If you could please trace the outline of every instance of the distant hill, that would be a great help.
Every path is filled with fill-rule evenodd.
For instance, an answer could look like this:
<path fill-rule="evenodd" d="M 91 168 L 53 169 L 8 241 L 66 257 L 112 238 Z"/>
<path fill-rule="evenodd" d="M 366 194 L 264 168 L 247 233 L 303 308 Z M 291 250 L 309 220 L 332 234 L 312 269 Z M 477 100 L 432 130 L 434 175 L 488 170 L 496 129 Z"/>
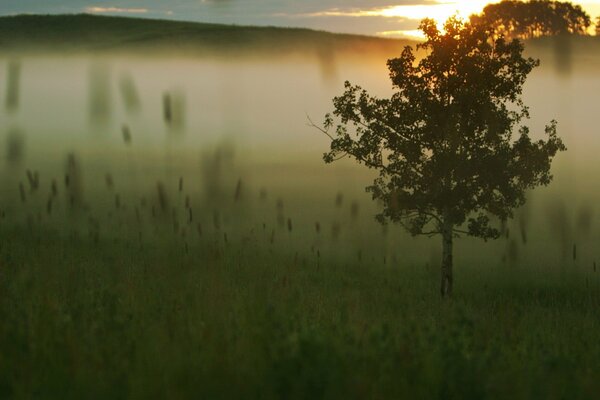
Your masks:
<path fill-rule="evenodd" d="M 271 53 L 284 54 L 307 51 L 327 54 L 331 52 L 382 52 L 388 54 L 397 54 L 410 41 L 387 39 L 374 37 L 331 33 L 306 29 L 266 27 L 255 27 L 119 17 L 100 16 L 84 14 L 76 15 L 25 15 L 0 17 L 0 52 L 44 51 L 59 52 L 113 52 L 128 51 L 175 53 L 181 52 L 194 54 L 209 53 L 240 55 Z"/>

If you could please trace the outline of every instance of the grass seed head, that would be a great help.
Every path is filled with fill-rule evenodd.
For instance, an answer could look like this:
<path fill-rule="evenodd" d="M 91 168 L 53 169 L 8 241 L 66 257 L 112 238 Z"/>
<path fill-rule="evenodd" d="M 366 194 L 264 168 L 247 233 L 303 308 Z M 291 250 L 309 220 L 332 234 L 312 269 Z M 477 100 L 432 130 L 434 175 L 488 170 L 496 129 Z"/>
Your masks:
<path fill-rule="evenodd" d="M 580 206 L 577 212 L 577 217 L 576 221 L 577 227 L 577 231 L 581 233 L 584 237 L 588 237 L 591 231 L 592 227 L 592 221 L 594 214 L 594 210 L 591 204 L 585 204 Z"/>
<path fill-rule="evenodd" d="M 26 195 L 24 186 L 22 182 L 19 182 L 19 189 L 21 202 L 24 203 L 26 202 Z"/>
<path fill-rule="evenodd" d="M 340 191 L 336 196 L 335 201 L 335 205 L 338 209 L 339 208 L 342 206 L 343 202 L 343 195 Z"/>
<path fill-rule="evenodd" d="M 216 209 L 213 213 L 213 225 L 216 231 L 220 230 L 221 226 L 221 220 L 219 212 Z"/>
<path fill-rule="evenodd" d="M 130 129 L 128 125 L 123 125 L 122 128 L 122 134 L 123 140 L 126 145 L 131 145 L 132 139 L 132 137 Z"/>
<path fill-rule="evenodd" d="M 355 219 L 358 217 L 359 211 L 359 206 L 358 202 L 354 201 L 351 205 L 351 216 L 354 220 Z"/>
<path fill-rule="evenodd" d="M 11 129 L 9 133 L 7 138 L 6 151 L 6 157 L 8 164 L 13 166 L 18 165 L 22 163 L 25 156 L 25 137 L 19 130 L 15 129 Z"/>
<path fill-rule="evenodd" d="M 112 175 L 109 173 L 108 172 L 105 176 L 105 182 L 108 189 L 111 190 L 114 188 L 114 181 Z"/>
<path fill-rule="evenodd" d="M 337 240 L 339 238 L 341 231 L 341 224 L 337 221 L 332 224 L 332 236 L 334 240 Z"/>
<path fill-rule="evenodd" d="M 160 208 L 160 210 L 164 213 L 166 213 L 169 205 L 168 198 L 165 188 L 165 187 L 161 182 L 157 182 L 157 188 L 158 204 Z"/>
<path fill-rule="evenodd" d="M 236 186 L 234 197 L 234 201 L 237 202 L 241 199 L 242 191 L 242 179 L 240 178 L 237 183 Z"/>
<path fill-rule="evenodd" d="M 15 60 L 11 60 L 8 65 L 7 77 L 6 96 L 6 107 L 7 111 L 11 112 L 16 111 L 19 107 L 19 101 L 21 73 L 21 63 Z"/>
<path fill-rule="evenodd" d="M 170 94 L 169 93 L 165 93 L 164 95 L 163 93 L 163 116 L 164 120 L 167 125 L 171 125 L 173 118 L 172 103 L 172 99 Z"/>
<path fill-rule="evenodd" d="M 129 114 L 133 114 L 138 112 L 141 107 L 141 104 L 137 88 L 133 79 L 131 75 L 125 74 L 121 76 L 119 82 L 119 86 L 122 97 L 124 101 L 126 110 Z"/>

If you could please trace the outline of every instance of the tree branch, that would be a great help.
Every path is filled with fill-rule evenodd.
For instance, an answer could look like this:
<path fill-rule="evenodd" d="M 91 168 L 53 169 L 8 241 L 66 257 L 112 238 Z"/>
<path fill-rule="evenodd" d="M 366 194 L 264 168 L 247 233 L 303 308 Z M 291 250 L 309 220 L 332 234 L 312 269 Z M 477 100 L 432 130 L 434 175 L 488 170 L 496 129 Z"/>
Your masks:
<path fill-rule="evenodd" d="M 463 234 L 465 235 L 469 235 L 471 234 L 467 231 L 457 229 L 453 229 L 453 233 Z"/>
<path fill-rule="evenodd" d="M 443 222 L 440 217 L 432 213 L 423 211 L 420 211 L 421 214 L 426 215 L 436 220 L 439 224 L 443 224 Z"/>
<path fill-rule="evenodd" d="M 327 136 L 333 141 L 334 139 L 334 137 L 326 130 L 315 124 L 312 120 L 308 114 L 306 114 L 306 116 L 309 122 L 307 125 L 308 126 L 314 128 L 318 130 Z"/>
<path fill-rule="evenodd" d="M 440 231 L 430 231 L 428 232 L 424 232 L 418 234 L 421 235 L 431 237 L 443 233 Z"/>

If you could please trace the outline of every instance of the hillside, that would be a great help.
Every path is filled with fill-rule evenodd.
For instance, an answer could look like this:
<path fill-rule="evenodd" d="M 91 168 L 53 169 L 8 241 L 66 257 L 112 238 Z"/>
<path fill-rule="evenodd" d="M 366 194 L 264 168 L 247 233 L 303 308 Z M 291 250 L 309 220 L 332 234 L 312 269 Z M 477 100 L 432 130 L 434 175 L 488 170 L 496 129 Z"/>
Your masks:
<path fill-rule="evenodd" d="M 295 28 L 255 27 L 119 17 L 98 16 L 85 14 L 75 15 L 24 15 L 5 17 L 0 17 L 0 52 L 42 51 L 63 52 L 98 52 L 121 51 L 206 53 L 261 54 L 265 52 L 272 53 L 285 53 L 313 51 L 328 53 L 335 48 L 335 52 L 374 52 L 395 53 L 409 42 L 365 36 L 340 34 Z"/>

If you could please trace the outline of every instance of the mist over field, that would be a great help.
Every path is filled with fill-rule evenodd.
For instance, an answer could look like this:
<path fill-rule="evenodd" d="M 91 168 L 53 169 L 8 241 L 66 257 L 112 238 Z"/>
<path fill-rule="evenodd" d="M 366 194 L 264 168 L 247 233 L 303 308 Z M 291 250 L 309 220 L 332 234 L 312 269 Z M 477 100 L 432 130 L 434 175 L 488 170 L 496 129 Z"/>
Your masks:
<path fill-rule="evenodd" d="M 215 179 L 223 187 L 225 199 L 232 201 L 238 180 L 243 181 L 249 213 L 234 224 L 259 224 L 275 221 L 274 203 L 278 198 L 289 204 L 285 213 L 296 220 L 297 228 L 311 231 L 315 222 L 340 223 L 349 216 L 352 201 L 360 205 L 360 221 L 369 232 L 348 232 L 358 237 L 382 230 L 373 218 L 377 208 L 364 190 L 374 175 L 349 160 L 328 167 L 320 157 L 329 148 L 326 136 L 308 126 L 309 119 L 320 122 L 347 79 L 379 96 L 388 98 L 391 92 L 385 61 L 395 55 L 389 48 L 386 55 L 377 48 L 371 52 L 333 54 L 324 56 L 309 50 L 291 54 L 258 53 L 241 57 L 210 55 L 203 56 L 148 54 L 143 55 L 71 53 L 12 54 L 1 59 L 0 76 L 6 77 L 6 100 L 9 96 L 11 77 L 18 73 L 18 104 L 4 107 L 1 128 L 5 133 L 4 206 L 8 210 L 20 210 L 18 182 L 26 182 L 26 170 L 39 171 L 46 190 L 52 179 L 62 180 L 69 153 L 77 158 L 82 171 L 82 189 L 92 210 L 102 215 L 115 194 L 103 185 L 107 173 L 116 179 L 116 191 L 131 208 L 143 197 L 152 197 L 158 180 L 170 191 L 176 192 L 180 176 L 186 180 L 186 191 L 200 206 L 207 196 L 207 177 L 212 173 L 209 159 L 228 149 L 231 165 L 224 165 Z M 552 38 L 529 43 L 528 54 L 541 59 L 541 67 L 533 72 L 525 87 L 525 102 L 530 106 L 531 120 L 527 122 L 535 137 L 540 137 L 546 123 L 555 118 L 569 151 L 560 155 L 553 168 L 554 184 L 531 195 L 525 208 L 517 212 L 512 238 L 494 243 L 467 242 L 457 259 L 480 263 L 501 264 L 506 257 L 505 247 L 518 249 L 515 261 L 525 266 L 542 257 L 545 264 L 556 264 L 573 245 L 581 244 L 579 264 L 589 269 L 598 256 L 592 244 L 596 236 L 598 193 L 592 183 L 600 167 L 597 156 L 600 146 L 595 110 L 600 94 L 598 42 L 590 38 L 569 41 L 570 53 L 561 59 Z M 438 246 L 429 239 L 414 239 L 398 230 L 400 238 L 389 239 L 390 251 L 402 255 L 398 265 L 423 262 L 429 258 L 424 249 Z M 179 115 L 175 127 L 164 119 L 165 96 L 171 97 Z M 335 199 L 339 192 L 346 197 L 348 215 L 336 214 Z M 16 136 L 22 147 L 18 161 L 10 159 Z M 590 213 L 585 232 L 577 225 L 578 214 Z M 260 190 L 269 192 L 268 201 L 259 202 Z M 526 224 L 527 244 L 523 239 L 519 224 Z M 131 139 L 124 139 L 123 130 L 128 130 Z"/>

